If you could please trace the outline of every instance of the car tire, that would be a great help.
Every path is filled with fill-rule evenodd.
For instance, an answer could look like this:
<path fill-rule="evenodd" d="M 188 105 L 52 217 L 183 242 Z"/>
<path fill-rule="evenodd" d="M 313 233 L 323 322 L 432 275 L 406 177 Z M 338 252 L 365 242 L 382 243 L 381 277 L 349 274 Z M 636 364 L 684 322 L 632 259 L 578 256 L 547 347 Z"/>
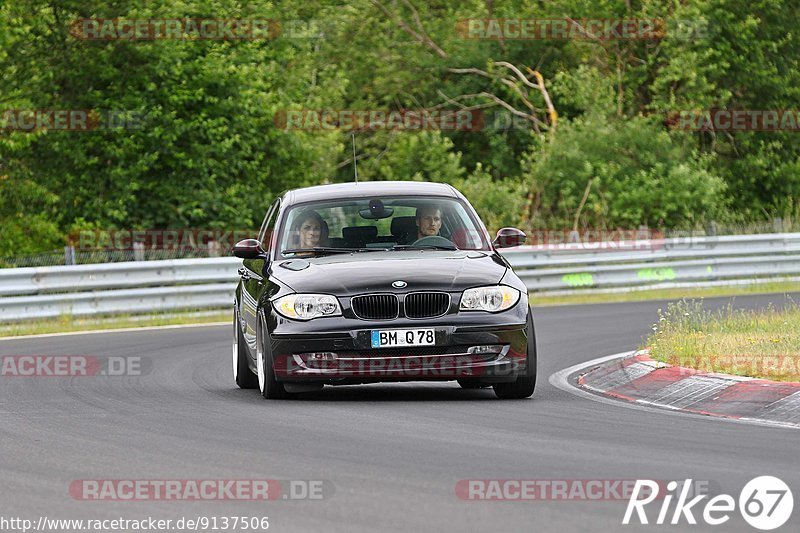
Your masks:
<path fill-rule="evenodd" d="M 258 387 L 258 379 L 256 375 L 250 368 L 248 362 L 249 355 L 243 337 L 239 323 L 238 311 L 234 308 L 233 317 L 232 365 L 233 375 L 236 385 L 243 389 L 254 389 Z"/>
<path fill-rule="evenodd" d="M 258 385 L 262 396 L 266 399 L 284 399 L 292 396 L 287 392 L 283 384 L 277 381 L 275 376 L 273 358 L 266 328 L 263 322 L 262 316 L 259 312 L 259 318 L 257 322 L 256 341 L 258 376 Z"/>
<path fill-rule="evenodd" d="M 480 382 L 472 379 L 458 379 L 457 381 L 461 388 L 466 389 L 478 389 L 488 387 L 489 385 Z"/>
<path fill-rule="evenodd" d="M 527 349 L 528 351 L 526 375 L 520 376 L 513 382 L 492 385 L 496 396 L 502 399 L 520 399 L 529 397 L 533 394 L 535 390 L 537 371 L 537 358 L 535 334 L 532 315 L 529 311 L 527 323 Z"/>

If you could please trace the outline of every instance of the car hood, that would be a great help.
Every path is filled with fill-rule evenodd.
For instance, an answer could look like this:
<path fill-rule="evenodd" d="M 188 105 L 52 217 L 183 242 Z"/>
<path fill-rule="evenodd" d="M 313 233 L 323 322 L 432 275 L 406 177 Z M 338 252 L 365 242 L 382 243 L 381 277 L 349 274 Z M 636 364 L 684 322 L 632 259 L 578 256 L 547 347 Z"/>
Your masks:
<path fill-rule="evenodd" d="M 496 253 L 476 251 L 414 251 L 370 252 L 351 254 L 339 254 L 314 258 L 277 261 L 271 270 L 274 277 L 297 292 L 329 293 L 344 296 L 372 292 L 405 292 L 424 290 L 460 291 L 470 287 L 498 284 L 508 270 L 504 260 Z M 399 289 L 392 286 L 393 281 L 404 281 L 408 286 Z"/>

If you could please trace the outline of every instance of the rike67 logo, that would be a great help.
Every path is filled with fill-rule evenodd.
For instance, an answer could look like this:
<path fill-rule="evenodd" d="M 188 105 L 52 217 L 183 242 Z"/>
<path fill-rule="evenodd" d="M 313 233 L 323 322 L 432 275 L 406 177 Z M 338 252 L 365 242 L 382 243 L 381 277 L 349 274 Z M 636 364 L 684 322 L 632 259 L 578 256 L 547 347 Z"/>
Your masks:
<path fill-rule="evenodd" d="M 720 494 L 701 504 L 708 497 L 707 493 L 690 498 L 692 479 L 687 479 L 682 485 L 675 481 L 667 483 L 667 493 L 660 501 L 660 508 L 654 524 L 697 524 L 696 512 L 706 524 L 715 526 L 725 524 L 736 509 L 737 502 L 732 495 Z M 738 499 L 739 512 L 747 523 L 760 530 L 773 530 L 787 522 L 793 511 L 793 497 L 790 488 L 781 479 L 771 476 L 760 476 L 749 481 L 740 492 Z M 640 523 L 645 525 L 650 523 L 645 507 L 659 497 L 659 484 L 652 480 L 637 480 L 630 498 L 622 521 L 624 525 Z M 674 499 L 675 505 L 670 517 L 670 509 Z"/>

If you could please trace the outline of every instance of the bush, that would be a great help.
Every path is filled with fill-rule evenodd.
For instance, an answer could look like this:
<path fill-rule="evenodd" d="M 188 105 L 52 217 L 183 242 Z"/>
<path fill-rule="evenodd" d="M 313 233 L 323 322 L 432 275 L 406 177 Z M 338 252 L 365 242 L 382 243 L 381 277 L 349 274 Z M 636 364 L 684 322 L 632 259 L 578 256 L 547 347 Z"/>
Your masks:
<path fill-rule="evenodd" d="M 461 153 L 452 151 L 453 145 L 452 141 L 437 131 L 424 131 L 417 133 L 402 132 L 385 139 L 383 133 L 360 141 L 357 137 L 357 143 L 364 142 L 367 146 L 358 146 L 359 153 L 375 151 L 371 144 L 377 142 L 386 141 L 385 149 L 359 163 L 359 177 L 365 180 L 408 180 L 450 183 L 462 176 L 465 170 L 460 166 Z M 351 180 L 352 170 L 348 168 L 347 178 Z"/>
<path fill-rule="evenodd" d="M 32 215 L 21 215 L 11 218 L 0 219 L 0 225 L 2 236 L 0 240 L 0 257 L 8 257 L 21 256 L 60 249 L 65 245 L 65 237 L 54 222 L 48 220 L 42 215 L 36 214 Z"/>
<path fill-rule="evenodd" d="M 491 233 L 503 227 L 526 227 L 527 211 L 527 187 L 519 180 L 507 178 L 500 180 L 495 180 L 491 177 L 489 169 L 485 169 L 479 162 L 477 167 L 468 177 L 454 181 L 452 185 L 462 192 L 476 209 Z"/>
<path fill-rule="evenodd" d="M 58 249 L 65 245 L 65 235 L 60 231 L 58 223 L 55 219 L 57 196 L 29 180 L 0 177 L 0 237 L 0 257 L 7 257 L 31 254 Z"/>
<path fill-rule="evenodd" d="M 661 125 L 645 117 L 612 120 L 591 114 L 575 120 L 562 122 L 555 141 L 528 155 L 525 165 L 525 176 L 529 182 L 534 196 L 533 211 L 534 224 L 543 223 L 555 227 L 571 227 L 577 218 L 579 227 L 604 228 L 630 228 L 645 224 L 654 227 L 680 228 L 694 226 L 725 214 L 725 185 L 722 179 L 710 170 L 713 159 L 701 157 L 686 146 L 687 137 L 671 135 Z"/>

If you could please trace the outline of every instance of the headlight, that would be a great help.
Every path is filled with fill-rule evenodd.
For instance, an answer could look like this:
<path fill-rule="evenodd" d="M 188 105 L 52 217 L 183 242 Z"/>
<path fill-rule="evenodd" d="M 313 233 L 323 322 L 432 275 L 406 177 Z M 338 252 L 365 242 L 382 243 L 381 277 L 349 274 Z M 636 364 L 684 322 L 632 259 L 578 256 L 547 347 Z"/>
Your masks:
<path fill-rule="evenodd" d="M 277 299 L 273 301 L 274 308 L 281 315 L 287 318 L 299 320 L 309 320 L 320 317 L 337 316 L 341 316 L 341 308 L 336 297 L 330 295 L 316 294 L 292 294 Z"/>
<path fill-rule="evenodd" d="M 459 309 L 462 311 L 478 311 L 497 312 L 506 310 L 514 306 L 519 300 L 520 296 L 520 292 L 513 288 L 501 285 L 496 286 L 480 287 L 465 290 L 462 296 Z"/>

